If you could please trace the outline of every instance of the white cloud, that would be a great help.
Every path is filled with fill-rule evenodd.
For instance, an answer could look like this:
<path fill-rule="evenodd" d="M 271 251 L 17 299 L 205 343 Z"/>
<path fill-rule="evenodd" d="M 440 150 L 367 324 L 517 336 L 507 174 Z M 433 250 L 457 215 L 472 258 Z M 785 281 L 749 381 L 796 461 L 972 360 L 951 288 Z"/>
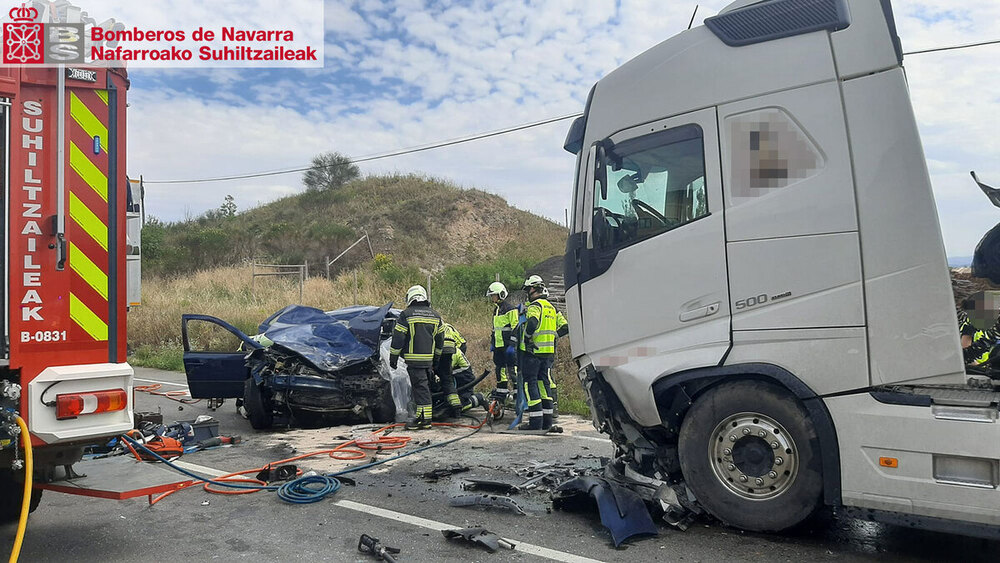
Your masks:
<path fill-rule="evenodd" d="M 131 93 L 129 171 L 153 179 L 205 177 L 304 165 L 317 153 L 333 149 L 354 156 L 384 152 L 580 111 L 593 82 L 629 59 L 687 27 L 694 3 L 634 0 L 581 2 L 540 0 L 448 3 L 411 0 L 392 2 L 331 0 L 326 3 L 327 51 L 326 71 L 306 71 L 249 85 L 238 72 L 209 75 L 217 88 L 212 97 L 173 91 L 167 74 L 154 91 L 138 79 Z M 927 154 L 949 254 L 969 255 L 980 237 L 1000 217 L 969 179 L 968 170 L 977 169 L 985 181 L 1000 184 L 998 95 L 1000 84 L 993 61 L 1000 47 L 910 56 L 905 62 L 915 110 Z M 420 172 L 499 193 L 514 203 L 561 222 L 570 199 L 575 158 L 561 149 L 569 121 L 506 136 L 362 165 L 364 172 Z M 904 48 L 910 50 L 996 38 L 992 24 L 1000 20 L 1000 3 L 960 3 L 942 0 L 897 0 L 893 3 Z M 185 207 L 196 213 L 219 205 L 228 192 L 244 207 L 301 189 L 298 174 L 218 184 L 150 186 L 150 213 L 169 219 L 183 218 Z M 695 26 L 729 2 L 718 0 L 701 4 Z"/>

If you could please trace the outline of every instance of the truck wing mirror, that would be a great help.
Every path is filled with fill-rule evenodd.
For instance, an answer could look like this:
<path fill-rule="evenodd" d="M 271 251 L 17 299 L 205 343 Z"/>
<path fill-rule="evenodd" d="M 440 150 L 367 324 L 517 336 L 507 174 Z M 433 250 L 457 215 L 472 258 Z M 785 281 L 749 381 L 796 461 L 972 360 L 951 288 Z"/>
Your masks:
<path fill-rule="evenodd" d="M 993 205 L 1000 208 L 1000 189 L 992 187 L 980 181 L 974 170 L 969 173 L 980 188 L 993 204 Z"/>
<path fill-rule="evenodd" d="M 586 124 L 586 120 L 585 116 L 579 116 L 572 123 L 563 147 L 567 151 L 574 154 L 578 154 L 582 148 L 584 139 L 584 133 Z"/>

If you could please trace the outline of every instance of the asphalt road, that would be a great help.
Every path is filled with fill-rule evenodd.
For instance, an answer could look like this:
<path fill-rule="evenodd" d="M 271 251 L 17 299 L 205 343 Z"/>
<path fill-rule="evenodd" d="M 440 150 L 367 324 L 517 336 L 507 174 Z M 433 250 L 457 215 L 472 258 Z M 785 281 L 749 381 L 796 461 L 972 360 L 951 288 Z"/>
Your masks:
<path fill-rule="evenodd" d="M 568 433 L 552 437 L 519 437 L 483 431 L 455 444 L 430 450 L 352 476 L 356 483 L 311 506 L 286 504 L 269 491 L 240 495 L 208 495 L 199 486 L 183 490 L 150 507 L 145 497 L 121 501 L 97 499 L 45 491 L 40 507 L 30 516 L 21 561 L 160 561 L 247 560 L 270 561 L 302 560 L 375 561 L 356 552 L 359 535 L 366 533 L 402 550 L 397 561 L 593 561 L 872 561 L 997 560 L 1000 543 L 871 523 L 833 515 L 803 531 L 777 535 L 749 534 L 706 520 L 682 532 L 662 523 L 658 536 L 639 539 L 614 548 L 596 513 L 549 512 L 548 495 L 537 493 L 518 496 L 527 516 L 499 509 L 449 507 L 448 496 L 460 493 L 460 481 L 467 477 L 520 482 L 513 469 L 528 465 L 528 461 L 587 464 L 610 454 L 612 446 L 583 421 L 561 417 Z M 230 402 L 211 414 L 204 403 L 183 406 L 164 398 L 137 393 L 137 410 L 162 411 L 165 420 L 192 419 L 203 413 L 217 417 L 222 434 L 239 434 L 245 439 L 240 445 L 185 455 L 182 459 L 213 475 L 258 467 L 272 461 L 337 444 L 351 434 L 351 426 L 312 430 L 253 431 Z M 441 536 L 440 528 L 482 526 L 520 544 L 517 550 L 489 553 L 481 548 L 448 542 Z M 163 389 L 183 389 L 183 374 L 139 368 L 136 383 L 167 382 Z M 429 483 L 421 474 L 454 464 L 468 466 L 470 471 Z M 359 463 L 334 461 L 325 456 L 298 462 L 301 467 L 323 471 Z M 415 438 L 437 442 L 469 432 L 463 429 L 441 429 Z M 5 549 L 13 543 L 14 525 L 0 527 Z"/>

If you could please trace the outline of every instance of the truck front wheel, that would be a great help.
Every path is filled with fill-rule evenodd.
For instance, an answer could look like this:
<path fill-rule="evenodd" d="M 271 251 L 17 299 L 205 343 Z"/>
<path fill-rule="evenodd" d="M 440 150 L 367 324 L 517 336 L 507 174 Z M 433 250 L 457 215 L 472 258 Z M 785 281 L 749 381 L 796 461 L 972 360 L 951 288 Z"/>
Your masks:
<path fill-rule="evenodd" d="M 796 398 L 782 388 L 761 381 L 740 381 L 714 387 L 696 400 L 683 421 L 679 439 L 679 457 L 683 475 L 702 507 L 724 523 L 747 530 L 768 532 L 784 530 L 804 521 L 820 507 L 823 488 L 821 461 L 817 434 L 806 410 Z"/>

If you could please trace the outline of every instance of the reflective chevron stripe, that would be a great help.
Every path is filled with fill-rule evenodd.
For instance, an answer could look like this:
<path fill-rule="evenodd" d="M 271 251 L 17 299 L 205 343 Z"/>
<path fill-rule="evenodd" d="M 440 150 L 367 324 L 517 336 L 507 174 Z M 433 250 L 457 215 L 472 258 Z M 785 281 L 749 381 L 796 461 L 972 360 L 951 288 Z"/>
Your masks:
<path fill-rule="evenodd" d="M 72 242 L 69 242 L 69 263 L 72 269 L 99 294 L 106 300 L 108 299 L 108 278 L 104 271 L 103 271 Z"/>
<path fill-rule="evenodd" d="M 70 194 L 70 213 L 71 219 L 96 242 L 104 249 L 107 250 L 108 242 L 108 229 L 101 219 L 90 210 L 72 191 Z"/>
<path fill-rule="evenodd" d="M 72 292 L 70 295 L 70 318 L 77 324 L 95 340 L 100 341 L 104 341 L 108 340 L 108 326 Z"/>
<path fill-rule="evenodd" d="M 75 93 L 71 93 L 70 108 L 70 113 L 72 117 L 82 128 L 87 135 L 92 138 L 97 136 L 101 141 L 102 149 L 106 150 L 108 146 L 108 132 L 107 128 L 86 106 Z"/>
<path fill-rule="evenodd" d="M 108 199 L 117 194 L 109 194 L 108 161 L 110 144 L 108 124 L 109 111 L 107 91 L 82 89 L 69 91 L 68 109 L 71 118 L 68 123 L 69 163 L 72 173 L 67 173 L 70 225 L 68 263 L 69 269 L 73 272 L 70 285 L 70 318 L 83 332 L 95 341 L 107 341 L 109 337 L 109 321 L 112 316 L 109 306 L 110 285 L 109 236 L 110 221 Z M 94 138 L 100 138 L 100 147 L 94 147 Z"/>
<path fill-rule="evenodd" d="M 71 142 L 70 147 L 70 165 L 89 186 L 106 202 L 108 197 L 107 193 L 108 181 L 107 176 L 96 167 L 86 155 L 86 154 L 77 147 L 76 143 Z"/>

